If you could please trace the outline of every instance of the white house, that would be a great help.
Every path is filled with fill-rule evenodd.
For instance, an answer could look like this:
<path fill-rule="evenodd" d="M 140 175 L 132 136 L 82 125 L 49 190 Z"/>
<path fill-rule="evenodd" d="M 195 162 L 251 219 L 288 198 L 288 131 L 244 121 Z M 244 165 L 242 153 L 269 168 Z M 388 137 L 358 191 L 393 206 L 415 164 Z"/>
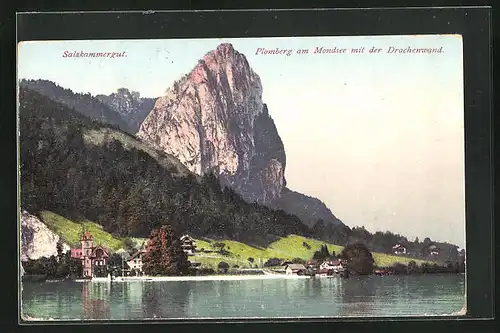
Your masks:
<path fill-rule="evenodd" d="M 344 268 L 341 261 L 340 260 L 337 260 L 333 261 L 324 261 L 320 266 L 320 272 L 325 271 L 333 270 L 336 274 L 337 273 L 343 270 Z"/>
<path fill-rule="evenodd" d="M 285 271 L 287 275 L 298 275 L 302 274 L 306 272 L 306 267 L 302 264 L 290 264 L 286 266 Z"/>
<path fill-rule="evenodd" d="M 400 244 L 396 244 L 396 245 L 392 247 L 392 250 L 394 254 L 398 255 L 403 254 L 407 254 L 407 248 L 404 246 Z"/>
<path fill-rule="evenodd" d="M 439 249 L 436 247 L 438 246 L 432 245 L 429 247 L 430 253 L 430 255 L 434 256 L 439 255 Z"/>
<path fill-rule="evenodd" d="M 188 235 L 186 234 L 181 237 L 180 238 L 181 242 L 182 242 L 181 246 L 184 252 L 189 255 L 193 255 L 196 249 L 196 244 L 195 240 L 191 237 Z"/>
<path fill-rule="evenodd" d="M 128 267 L 129 265 L 130 270 L 134 269 L 142 273 L 143 261 L 142 261 L 145 250 L 143 250 L 136 252 L 127 262 Z"/>

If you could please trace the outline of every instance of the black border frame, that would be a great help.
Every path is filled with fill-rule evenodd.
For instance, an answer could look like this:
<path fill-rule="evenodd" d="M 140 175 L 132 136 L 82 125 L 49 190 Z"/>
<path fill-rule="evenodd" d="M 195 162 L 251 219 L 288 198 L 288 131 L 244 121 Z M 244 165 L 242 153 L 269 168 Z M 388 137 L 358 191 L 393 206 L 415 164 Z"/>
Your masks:
<path fill-rule="evenodd" d="M 23 14 L 17 14 L 17 40 L 100 39 L 180 38 L 306 36 L 379 35 L 388 34 L 459 34 L 463 35 L 464 58 L 465 114 L 466 136 L 466 204 L 468 256 L 467 271 L 467 289 L 468 317 L 442 317 L 414 318 L 398 317 L 389 321 L 420 322 L 434 320 L 447 323 L 454 319 L 465 321 L 480 318 L 492 318 L 494 314 L 493 216 L 492 83 L 491 77 L 492 69 L 491 56 L 492 30 L 491 9 L 487 7 L 458 7 L 454 8 L 411 8 L 312 10 L 269 10 L 207 11 L 185 12 L 178 11 L 160 12 L 110 12 Z M 360 321 L 375 324 L 387 322 L 388 318 L 319 319 L 297 319 L 298 323 L 343 322 L 358 325 Z M 234 320 L 189 320 L 182 323 L 195 324 L 203 323 L 211 327 L 214 322 L 234 322 Z M 241 323 L 272 322 L 283 322 L 279 319 L 265 320 L 237 320 Z M 173 321 L 160 321 L 161 324 L 178 323 Z M 17 207 L 13 213 L 17 217 Z M 76 322 L 68 322 L 72 327 Z M 106 320 L 105 324 L 115 323 Z M 16 257 L 16 272 L 18 266 Z"/>

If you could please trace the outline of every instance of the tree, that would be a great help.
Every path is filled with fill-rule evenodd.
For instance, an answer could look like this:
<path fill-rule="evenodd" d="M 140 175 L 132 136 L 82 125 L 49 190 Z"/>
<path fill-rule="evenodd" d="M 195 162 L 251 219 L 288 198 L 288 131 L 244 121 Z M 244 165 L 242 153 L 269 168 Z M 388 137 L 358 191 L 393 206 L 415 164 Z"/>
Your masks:
<path fill-rule="evenodd" d="M 265 262 L 263 266 L 266 267 L 271 267 L 280 266 L 282 261 L 281 259 L 277 258 L 270 258 Z"/>
<path fill-rule="evenodd" d="M 374 264 L 374 260 L 372 255 L 365 244 L 361 243 L 356 243 L 345 246 L 340 255 L 341 259 L 345 260 L 347 263 L 347 268 L 349 272 L 354 273 L 360 275 L 367 275 L 373 273 Z"/>
<path fill-rule="evenodd" d="M 254 258 L 253 257 L 249 257 L 248 260 L 251 264 L 254 262 Z"/>
<path fill-rule="evenodd" d="M 229 264 L 223 261 L 221 261 L 220 263 L 219 261 L 218 268 L 219 270 L 225 273 L 227 272 L 230 266 L 229 265 Z"/>
<path fill-rule="evenodd" d="M 113 267 L 121 267 L 122 265 L 122 255 L 119 253 L 112 253 L 109 258 L 107 264 L 108 262 L 108 266 Z"/>
<path fill-rule="evenodd" d="M 211 245 L 215 248 L 216 248 L 219 253 L 223 253 L 224 252 L 224 248 L 226 244 L 222 242 L 216 242 Z"/>
<path fill-rule="evenodd" d="M 398 263 L 394 263 L 392 267 L 392 270 L 395 275 L 403 275 L 407 273 L 407 266 L 401 263 L 397 262 Z"/>
<path fill-rule="evenodd" d="M 294 258 L 291 260 L 293 264 L 304 264 L 307 262 L 304 259 L 300 258 Z"/>
<path fill-rule="evenodd" d="M 126 250 L 130 250 L 135 249 L 135 242 L 130 238 L 126 238 L 124 241 L 124 245 Z"/>
<path fill-rule="evenodd" d="M 412 260 L 408 263 L 407 270 L 408 270 L 408 274 L 411 274 L 416 273 L 418 268 L 416 262 Z"/>
<path fill-rule="evenodd" d="M 313 255 L 313 259 L 320 260 L 325 260 L 331 257 L 327 246 L 325 245 L 321 245 L 320 250 L 315 252 Z"/>
<path fill-rule="evenodd" d="M 182 249 L 180 240 L 171 225 L 164 225 L 159 229 L 155 229 L 151 232 L 146 250 L 146 252 L 143 257 L 143 269 L 146 274 L 151 275 L 158 275 L 162 274 L 167 275 L 184 275 L 188 273 L 189 265 L 187 255 Z"/>
<path fill-rule="evenodd" d="M 63 245 L 60 239 L 59 239 L 56 245 L 57 254 L 57 258 L 58 262 L 61 262 L 63 259 L 64 254 L 63 253 Z"/>

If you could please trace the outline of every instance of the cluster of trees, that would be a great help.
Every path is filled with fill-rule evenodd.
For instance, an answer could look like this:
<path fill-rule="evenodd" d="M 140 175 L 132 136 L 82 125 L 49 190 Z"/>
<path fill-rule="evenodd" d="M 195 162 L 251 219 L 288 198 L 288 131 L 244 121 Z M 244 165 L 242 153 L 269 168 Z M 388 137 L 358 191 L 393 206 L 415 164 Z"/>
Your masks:
<path fill-rule="evenodd" d="M 21 161 L 21 197 L 23 208 L 31 211 L 50 210 L 72 218 L 84 217 L 97 222 L 107 231 L 120 236 L 132 236 L 147 237 L 150 231 L 161 226 L 166 220 L 179 232 L 188 232 L 196 236 L 208 236 L 234 239 L 258 245 L 266 245 L 277 237 L 295 234 L 310 236 L 310 229 L 295 216 L 260 205 L 247 203 L 229 187 L 221 188 L 219 180 L 214 174 L 208 173 L 201 179 L 190 173 L 169 155 L 156 152 L 161 159 L 155 158 L 141 148 L 140 143 L 130 135 L 126 149 L 122 142 L 113 138 L 116 131 L 81 115 L 33 91 L 20 89 Z M 86 143 L 85 137 L 89 130 L 101 130 L 102 142 L 94 145 Z M 184 176 L 177 175 L 184 172 Z"/>
<path fill-rule="evenodd" d="M 312 259 L 321 260 L 332 260 L 337 258 L 334 250 L 331 254 L 329 251 L 327 245 L 321 245 L 320 249 L 319 250 L 314 252 Z"/>
<path fill-rule="evenodd" d="M 82 265 L 80 260 L 75 258 L 71 258 L 70 252 L 63 253 L 63 248 L 62 243 L 58 242 L 57 245 L 57 256 L 43 257 L 36 259 L 29 259 L 21 264 L 22 265 L 26 275 L 41 276 L 46 279 L 60 279 L 82 277 Z"/>
<path fill-rule="evenodd" d="M 407 265 L 400 263 L 396 263 L 392 266 L 385 269 L 387 273 L 395 275 L 412 275 L 416 274 L 449 273 L 465 273 L 465 266 L 463 262 L 457 262 L 454 264 L 450 261 L 448 261 L 442 265 L 434 263 L 433 264 L 425 262 L 418 266 L 415 261 L 410 261 Z"/>

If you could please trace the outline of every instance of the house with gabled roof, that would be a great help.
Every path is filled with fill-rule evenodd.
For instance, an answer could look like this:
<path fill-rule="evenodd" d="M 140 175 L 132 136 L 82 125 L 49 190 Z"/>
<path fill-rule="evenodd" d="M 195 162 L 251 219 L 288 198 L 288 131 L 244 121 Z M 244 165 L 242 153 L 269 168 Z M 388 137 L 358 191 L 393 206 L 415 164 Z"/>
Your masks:
<path fill-rule="evenodd" d="M 392 248 L 393 253 L 397 255 L 406 254 L 407 254 L 407 250 L 406 246 L 403 245 L 398 243 L 399 244 L 394 245 Z"/>
<path fill-rule="evenodd" d="M 306 273 L 306 267 L 302 264 L 290 264 L 286 266 L 285 271 L 287 275 L 301 275 Z"/>
<path fill-rule="evenodd" d="M 435 256 L 439 255 L 439 249 L 436 245 L 433 245 L 429 246 L 429 252 L 431 256 Z"/>
<path fill-rule="evenodd" d="M 186 234 L 181 237 L 180 236 L 181 246 L 182 248 L 185 253 L 189 255 L 193 255 L 196 250 L 196 241 L 190 236 Z"/>
<path fill-rule="evenodd" d="M 138 251 L 133 255 L 131 256 L 130 260 L 127 261 L 127 265 L 129 266 L 130 270 L 135 270 L 141 273 L 143 272 L 143 257 L 146 252 L 147 251 L 143 249 L 143 250 Z"/>

